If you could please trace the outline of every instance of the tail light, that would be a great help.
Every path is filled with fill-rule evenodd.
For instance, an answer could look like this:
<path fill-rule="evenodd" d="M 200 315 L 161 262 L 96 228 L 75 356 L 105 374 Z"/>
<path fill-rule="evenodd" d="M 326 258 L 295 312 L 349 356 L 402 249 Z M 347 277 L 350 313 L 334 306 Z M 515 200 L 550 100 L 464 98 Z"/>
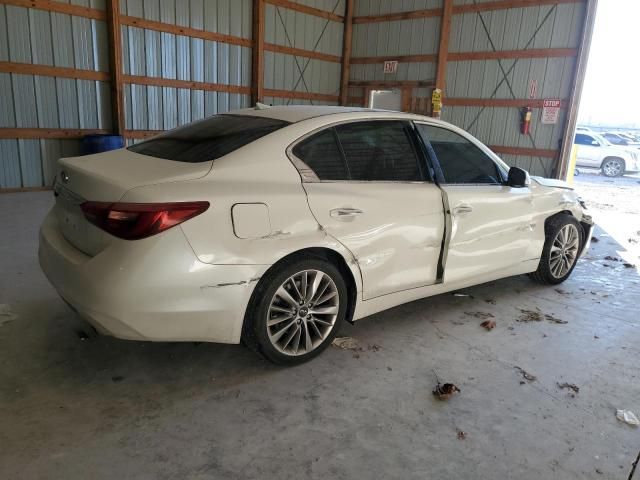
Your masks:
<path fill-rule="evenodd" d="M 87 220 L 101 229 L 119 238 L 130 240 L 142 239 L 159 233 L 173 227 L 206 211 L 210 206 L 209 202 L 204 201 L 200 202 L 158 203 L 128 203 L 86 202 L 80 205 Z"/>

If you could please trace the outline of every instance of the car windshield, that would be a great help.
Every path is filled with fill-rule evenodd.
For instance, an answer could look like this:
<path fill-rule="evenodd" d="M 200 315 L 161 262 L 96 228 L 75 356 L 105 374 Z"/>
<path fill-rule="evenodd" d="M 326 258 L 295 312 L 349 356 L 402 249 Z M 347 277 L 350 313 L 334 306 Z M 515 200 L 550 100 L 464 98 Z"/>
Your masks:
<path fill-rule="evenodd" d="M 244 115 L 237 115 L 221 114 L 191 123 L 167 132 L 135 145 L 128 147 L 130 151 L 144 155 L 175 161 L 194 163 L 204 162 L 214 160 L 230 153 L 252 142 L 289 124 L 285 121 L 269 118 Z"/>

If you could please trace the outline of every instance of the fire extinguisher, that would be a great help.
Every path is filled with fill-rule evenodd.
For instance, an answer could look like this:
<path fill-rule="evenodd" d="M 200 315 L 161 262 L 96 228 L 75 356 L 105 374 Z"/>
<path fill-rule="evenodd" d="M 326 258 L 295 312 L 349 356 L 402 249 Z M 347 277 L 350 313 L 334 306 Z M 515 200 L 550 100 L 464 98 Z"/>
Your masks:
<path fill-rule="evenodd" d="M 529 134 L 532 116 L 532 108 L 527 106 L 522 108 L 521 113 L 521 124 L 520 126 L 521 134 L 525 135 Z"/>

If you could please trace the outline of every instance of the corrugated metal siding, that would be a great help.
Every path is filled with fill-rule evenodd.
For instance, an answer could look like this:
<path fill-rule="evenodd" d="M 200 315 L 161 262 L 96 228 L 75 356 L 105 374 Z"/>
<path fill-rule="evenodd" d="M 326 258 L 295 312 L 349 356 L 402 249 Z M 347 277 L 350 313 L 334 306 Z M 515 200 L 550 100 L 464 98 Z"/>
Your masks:
<path fill-rule="evenodd" d="M 438 53 L 440 32 L 440 17 L 429 17 L 425 18 L 371 23 L 354 24 L 352 51 L 353 57 L 382 57 L 390 61 L 401 55 L 434 55 Z M 434 81 L 436 74 L 436 62 L 401 62 L 398 66 L 396 73 L 386 74 L 383 70 L 383 63 L 369 64 L 352 64 L 350 68 L 350 80 L 407 81 L 407 80 Z M 355 2 L 355 16 L 380 15 L 408 11 L 442 8 L 442 0 L 402 0 L 392 2 L 378 0 L 367 2 Z M 363 95 L 363 89 L 359 89 L 353 94 L 357 96 Z M 423 96 L 417 90 L 414 96 Z"/>
<path fill-rule="evenodd" d="M 0 5 L 0 60 L 103 71 L 108 71 L 107 35 L 106 26 L 104 22 L 41 10 L 4 5 Z M 13 128 L 88 128 L 99 129 L 108 128 L 111 122 L 109 84 L 104 82 L 4 73 L 0 75 L 0 127 Z M 53 166 L 58 157 L 77 153 L 79 149 L 79 140 L 48 140 L 4 139 L 0 141 L 0 188 L 31 187 L 51 184 Z M 104 8 L 104 1 L 87 1 L 75 0 L 69 3 L 97 8 Z"/>
<path fill-rule="evenodd" d="M 552 6 L 538 6 L 453 15 L 449 52 L 476 52 L 498 50 L 516 50 L 528 48 L 578 48 L 585 12 L 584 4 L 577 3 Z M 576 58 L 524 59 L 515 60 L 487 60 L 448 62 L 445 96 L 459 98 L 528 98 L 530 80 L 537 80 L 539 98 L 569 99 Z M 515 108 L 450 107 L 445 105 L 442 118 L 468 130 L 488 145 L 549 149 L 558 149 L 563 133 L 566 112 L 562 111 L 557 125 L 544 125 L 540 123 L 541 109 L 534 109 L 530 138 L 519 133 L 519 110 Z M 400 55 L 437 54 L 439 43 L 440 17 L 387 22 L 355 24 L 353 31 L 353 57 L 379 56 L 391 60 Z M 383 64 L 351 64 L 350 80 L 382 80 L 395 81 L 414 80 L 429 81 L 435 78 L 437 65 L 433 62 L 419 63 L 404 63 L 398 65 L 397 74 L 383 74 Z M 442 0 L 373 0 L 355 2 L 355 17 L 428 9 L 443 8 Z M 506 156 L 511 162 L 530 169 L 532 173 L 550 175 L 554 166 L 554 159 Z M 455 5 L 470 5 L 493 0 L 457 0 Z M 350 96 L 360 97 L 364 90 L 351 88 Z M 414 89 L 413 96 L 431 95 L 429 91 L 421 93 Z M 481 14 L 492 41 L 490 41 L 480 19 Z M 508 83 L 503 81 L 502 68 L 507 73 Z"/>
<path fill-rule="evenodd" d="M 122 26 L 123 54 L 123 69 L 126 74 L 158 77 L 191 81 L 250 86 L 251 82 L 251 48 L 132 27 Z M 211 115 L 250 106 L 250 95 L 137 85 L 125 85 L 125 125 L 127 129 L 140 130 L 160 130 L 173 128 L 179 125 Z M 251 39 L 252 0 L 122 0 L 120 4 L 121 13 L 131 16 Z"/>
<path fill-rule="evenodd" d="M 265 42 L 333 55 L 340 56 L 342 48 L 343 27 L 342 23 L 267 4 L 265 10 Z M 264 55 L 265 68 L 264 85 L 266 89 L 284 90 L 339 95 L 341 63 L 339 63 L 266 51 Z M 308 0 L 297 2 L 343 15 L 345 6 L 344 0 Z M 295 99 L 265 98 L 265 102 L 276 105 L 285 104 L 333 104 L 338 103 L 317 100 L 307 101 Z"/>
<path fill-rule="evenodd" d="M 482 18 L 491 38 L 491 42 L 477 12 L 453 16 L 449 52 L 461 52 L 515 50 L 538 48 L 578 48 L 585 12 L 584 4 L 576 3 L 481 12 Z M 575 66 L 575 58 L 559 58 L 487 60 L 448 62 L 446 85 L 446 96 L 458 98 L 528 98 L 530 82 L 536 80 L 538 87 L 537 99 L 569 99 Z M 562 110 L 558 123 L 554 125 L 544 125 L 540 123 L 541 109 L 534 109 L 531 127 L 531 137 L 520 134 L 519 127 L 520 121 L 518 108 L 449 107 L 445 106 L 442 118 L 468 130 L 474 135 L 490 145 L 558 150 L 564 131 L 566 112 Z M 534 174 L 551 175 L 555 164 L 554 159 L 507 156 L 513 164 L 529 169 Z M 473 0 L 457 2 L 456 4 L 474 4 Z M 504 80 L 503 70 L 507 75 L 508 82 Z"/>

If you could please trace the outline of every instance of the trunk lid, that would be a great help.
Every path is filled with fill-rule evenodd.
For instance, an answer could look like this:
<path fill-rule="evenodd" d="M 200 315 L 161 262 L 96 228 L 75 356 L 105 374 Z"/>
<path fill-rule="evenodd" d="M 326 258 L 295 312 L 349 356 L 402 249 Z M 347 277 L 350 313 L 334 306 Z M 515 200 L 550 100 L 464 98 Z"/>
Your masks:
<path fill-rule="evenodd" d="M 161 183 L 189 180 L 204 177 L 210 170 L 213 162 L 189 163 L 169 160 L 137 154 L 126 149 L 122 149 L 93 155 L 59 159 L 59 172 L 56 179 L 61 182 L 65 188 L 85 199 L 95 201 L 116 202 L 129 190 L 135 187 Z"/>
<path fill-rule="evenodd" d="M 85 218 L 80 206 L 84 201 L 117 202 L 132 188 L 148 185 L 196 179 L 204 176 L 210 171 L 212 162 L 194 163 L 177 162 L 138 154 L 124 149 L 93 155 L 60 159 L 54 186 L 56 201 L 54 208 L 63 236 L 77 249 L 90 256 L 94 256 L 104 249 L 114 238 L 92 224 Z"/>

